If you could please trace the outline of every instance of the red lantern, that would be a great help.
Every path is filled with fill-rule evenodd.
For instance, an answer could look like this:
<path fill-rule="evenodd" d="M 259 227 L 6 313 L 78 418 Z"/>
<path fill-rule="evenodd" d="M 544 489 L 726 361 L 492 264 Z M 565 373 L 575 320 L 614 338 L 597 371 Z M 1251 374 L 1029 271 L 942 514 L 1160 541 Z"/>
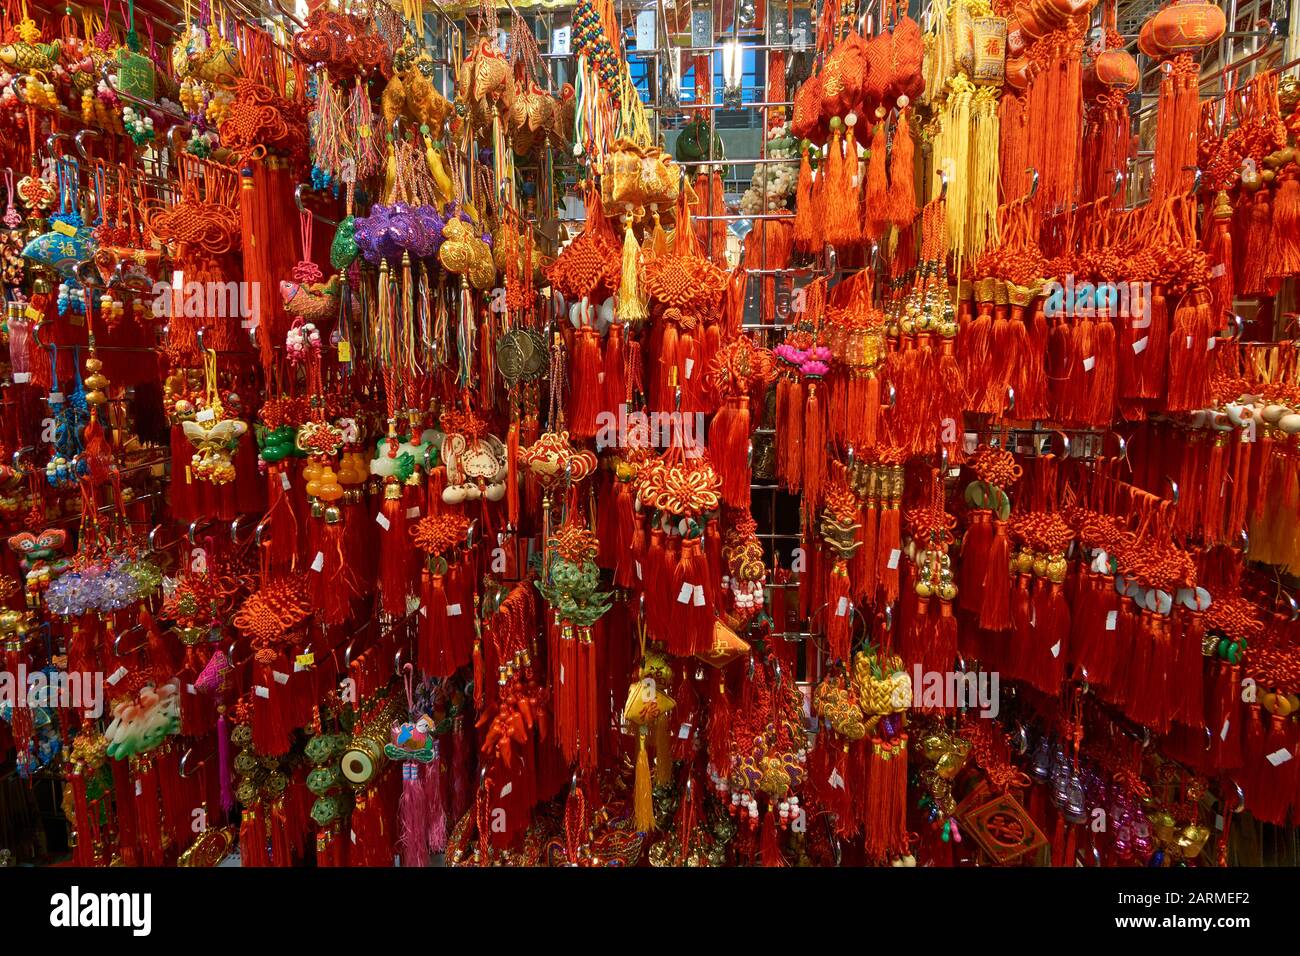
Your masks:
<path fill-rule="evenodd" d="M 1105 87 L 1122 91 L 1126 93 L 1136 88 L 1139 80 L 1138 66 L 1133 56 L 1123 49 L 1109 49 L 1102 52 L 1094 59 L 1091 72 L 1095 75 L 1096 82 Z"/>
<path fill-rule="evenodd" d="M 1226 15 L 1220 7 L 1196 0 L 1190 2 L 1174 3 L 1158 12 L 1152 19 L 1152 38 L 1156 46 L 1164 51 L 1166 55 L 1198 50 L 1217 42 L 1223 35 L 1226 29 Z"/>

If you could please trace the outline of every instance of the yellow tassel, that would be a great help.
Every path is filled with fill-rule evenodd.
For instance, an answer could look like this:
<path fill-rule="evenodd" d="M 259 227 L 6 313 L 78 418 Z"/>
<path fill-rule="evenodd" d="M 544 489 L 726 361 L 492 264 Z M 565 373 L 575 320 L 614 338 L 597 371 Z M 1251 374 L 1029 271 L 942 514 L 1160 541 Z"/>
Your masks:
<path fill-rule="evenodd" d="M 674 766 L 672 750 L 672 741 L 669 731 L 669 717 L 665 714 L 655 723 L 655 751 L 654 782 L 656 786 L 664 786 L 672 782 Z"/>
<path fill-rule="evenodd" d="M 639 832 L 651 832 L 654 828 L 651 777 L 646 744 L 646 735 L 643 728 L 638 735 L 638 754 L 635 775 L 634 810 L 634 825 Z"/>
<path fill-rule="evenodd" d="M 639 262 L 640 250 L 632 229 L 630 216 L 626 225 L 622 256 L 622 270 L 621 283 L 618 291 L 616 315 L 619 320 L 625 323 L 633 323 L 645 320 L 647 315 L 644 303 L 640 296 Z"/>
<path fill-rule="evenodd" d="M 1000 167 L 1000 123 L 997 111 L 997 98 L 992 90 L 981 88 L 974 96 L 971 109 L 972 129 L 968 196 L 969 222 L 968 248 L 964 252 L 971 261 L 977 260 L 985 249 L 996 246 L 999 239 L 997 216 Z"/>

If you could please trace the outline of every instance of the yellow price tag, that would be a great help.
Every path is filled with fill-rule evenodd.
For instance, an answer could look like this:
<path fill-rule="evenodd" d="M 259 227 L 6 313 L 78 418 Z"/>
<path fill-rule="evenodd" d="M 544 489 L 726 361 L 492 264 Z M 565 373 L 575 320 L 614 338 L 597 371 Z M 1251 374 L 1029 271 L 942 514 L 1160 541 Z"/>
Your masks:
<path fill-rule="evenodd" d="M 352 361 L 350 341 L 341 339 L 338 343 L 338 361 L 341 363 L 349 363 Z"/>
<path fill-rule="evenodd" d="M 24 313 L 27 320 L 35 322 L 39 322 L 44 318 L 43 313 L 32 306 L 28 305 Z"/>
<path fill-rule="evenodd" d="M 52 226 L 53 231 L 65 236 L 72 237 L 76 237 L 76 228 L 67 222 L 59 221 L 55 221 Z"/>
<path fill-rule="evenodd" d="M 303 668 L 314 666 L 314 653 L 298 654 L 295 659 L 296 665 Z"/>

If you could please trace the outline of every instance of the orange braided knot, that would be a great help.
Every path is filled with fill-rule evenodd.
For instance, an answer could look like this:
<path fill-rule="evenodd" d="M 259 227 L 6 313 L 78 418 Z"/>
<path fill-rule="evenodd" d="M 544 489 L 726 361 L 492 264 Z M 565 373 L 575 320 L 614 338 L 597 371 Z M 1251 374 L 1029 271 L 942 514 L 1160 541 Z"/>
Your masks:
<path fill-rule="evenodd" d="M 706 458 L 702 457 L 671 464 L 660 458 L 644 464 L 637 473 L 636 480 L 639 498 L 643 505 L 675 515 L 694 516 L 718 509 L 722 481 Z"/>
<path fill-rule="evenodd" d="M 441 554 L 450 551 L 465 541 L 470 525 L 470 520 L 457 513 L 438 515 L 429 515 L 424 517 L 410 530 L 415 546 L 429 554 Z"/>
<path fill-rule="evenodd" d="M 1219 630 L 1233 640 L 1249 642 L 1258 637 L 1264 630 L 1263 624 L 1257 617 L 1258 607 L 1248 600 L 1239 596 L 1228 598 L 1216 598 L 1204 613 L 1206 630 Z"/>
<path fill-rule="evenodd" d="M 981 482 L 1004 489 L 1015 484 L 1023 474 L 1023 470 L 1015 461 L 1014 455 L 1010 451 L 984 446 L 977 450 L 969 465 Z"/>
<path fill-rule="evenodd" d="M 709 383 L 721 397 L 743 397 L 751 394 L 764 392 L 775 378 L 775 361 L 770 350 L 756 346 L 748 337 L 742 335 L 719 347 L 712 360 L 708 374 Z"/>
<path fill-rule="evenodd" d="M 287 634 L 313 612 L 304 574 L 293 574 L 268 583 L 246 599 L 232 621 L 236 628 L 252 637 L 254 645 L 259 647 L 258 659 L 265 661 L 265 653 L 272 642 L 285 640 Z"/>

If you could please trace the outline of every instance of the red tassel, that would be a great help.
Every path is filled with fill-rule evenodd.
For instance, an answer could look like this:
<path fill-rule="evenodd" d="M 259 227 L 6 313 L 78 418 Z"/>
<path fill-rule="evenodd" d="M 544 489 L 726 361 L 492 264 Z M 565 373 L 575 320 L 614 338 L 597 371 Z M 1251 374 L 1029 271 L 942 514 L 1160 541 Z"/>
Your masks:
<path fill-rule="evenodd" d="M 797 182 L 794 227 L 794 244 L 800 251 L 811 252 L 820 250 L 821 225 L 817 207 L 813 178 L 809 157 L 811 150 L 802 151 L 800 169 Z"/>
<path fill-rule="evenodd" d="M 864 851 L 869 861 L 878 864 L 886 863 L 905 854 L 908 846 L 906 821 L 907 799 L 907 734 L 902 734 L 897 740 L 890 742 L 876 739 L 871 741 L 870 761 L 867 772 L 867 784 L 868 796 L 865 804 L 869 812 L 863 823 Z"/>
<path fill-rule="evenodd" d="M 849 661 L 851 652 L 851 633 L 852 609 L 850 599 L 850 584 L 845 560 L 838 557 L 828 577 L 827 608 L 827 632 L 831 659 L 839 661 Z"/>
<path fill-rule="evenodd" d="M 887 180 L 887 155 L 886 122 L 882 112 L 875 127 L 867 167 L 866 189 L 864 203 L 864 223 L 862 233 L 865 240 L 879 240 L 889 219 L 891 209 L 889 187 Z"/>
<path fill-rule="evenodd" d="M 760 855 L 763 866 L 768 867 L 787 867 L 788 863 L 782 854 L 775 821 L 775 810 L 769 808 L 765 816 L 762 828 Z"/>
<path fill-rule="evenodd" d="M 1005 523 L 1000 520 L 995 520 L 985 563 L 979 618 L 980 627 L 986 630 L 997 631 L 1007 630 L 1011 627 L 1010 604 L 1010 542 L 1005 529 Z"/>
<path fill-rule="evenodd" d="M 572 342 L 573 351 L 567 423 L 571 435 L 576 438 L 585 439 L 594 437 L 597 430 L 597 415 L 601 409 L 603 393 L 600 378 L 602 362 L 598 336 L 594 328 L 585 325 L 574 333 Z"/>
<path fill-rule="evenodd" d="M 722 479 L 722 495 L 727 504 L 736 508 L 747 508 L 750 503 L 750 486 L 752 477 L 748 461 L 748 443 L 750 435 L 750 415 L 748 398 L 744 396 L 730 396 L 723 404 L 714 419 L 708 433 L 709 458 Z"/>
<path fill-rule="evenodd" d="M 803 416 L 804 431 L 803 442 L 802 488 L 805 506 L 815 511 L 820 504 L 828 457 L 824 435 L 825 429 L 825 413 L 817 398 L 817 383 L 814 379 L 808 384 Z"/>
<path fill-rule="evenodd" d="M 672 586 L 669 592 L 667 613 L 668 625 L 667 647 L 671 653 L 681 656 L 707 652 L 712 648 L 714 615 L 706 584 L 708 566 L 701 549 L 700 538 L 683 538 L 681 544 L 681 551 L 671 579 Z"/>
<path fill-rule="evenodd" d="M 858 171 L 857 147 L 851 127 L 842 136 L 837 132 L 828 146 L 827 173 L 825 187 L 825 215 L 822 230 L 826 242 L 842 249 L 861 241 L 859 186 L 856 182 Z"/>
<path fill-rule="evenodd" d="M 273 652 L 264 649 L 257 654 L 255 666 L 257 677 L 253 699 L 253 734 L 254 744 L 258 752 L 270 756 L 280 756 L 288 752 L 290 741 L 290 729 L 287 712 L 290 706 L 290 694 L 286 683 L 276 676 L 288 677 L 291 672 L 284 651 Z"/>
<path fill-rule="evenodd" d="M 385 483 L 382 509 L 380 564 L 380 590 L 382 609 L 388 615 L 399 618 L 405 617 L 409 577 L 409 559 L 412 551 L 408 537 L 406 513 L 403 507 L 401 485 L 394 480 Z"/>
<path fill-rule="evenodd" d="M 896 122 L 890 166 L 889 220 L 900 229 L 908 226 L 917 217 L 917 211 L 914 178 L 914 145 L 909 122 L 911 109 L 906 109 L 900 112 Z"/>
<path fill-rule="evenodd" d="M 244 808 L 240 829 L 240 866 L 245 867 L 264 867 L 270 865 L 267 849 L 265 826 L 261 816 L 262 808 L 259 803 Z"/>

